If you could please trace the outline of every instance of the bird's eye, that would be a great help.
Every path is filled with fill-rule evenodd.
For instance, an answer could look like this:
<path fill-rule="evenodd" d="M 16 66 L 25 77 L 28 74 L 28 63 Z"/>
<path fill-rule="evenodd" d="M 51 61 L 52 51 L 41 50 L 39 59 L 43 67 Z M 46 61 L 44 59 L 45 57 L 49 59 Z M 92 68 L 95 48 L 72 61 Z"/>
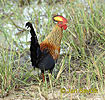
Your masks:
<path fill-rule="evenodd" d="M 64 22 L 59 22 L 59 25 L 62 25 L 63 23 Z"/>

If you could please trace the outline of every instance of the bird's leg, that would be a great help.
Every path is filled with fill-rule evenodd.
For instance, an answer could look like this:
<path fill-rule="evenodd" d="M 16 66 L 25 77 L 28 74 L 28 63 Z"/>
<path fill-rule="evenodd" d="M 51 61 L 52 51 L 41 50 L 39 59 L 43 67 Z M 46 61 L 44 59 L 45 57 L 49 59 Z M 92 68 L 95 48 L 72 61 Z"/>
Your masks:
<path fill-rule="evenodd" d="M 43 74 L 42 72 L 43 82 L 45 82 L 44 72 Z"/>
<path fill-rule="evenodd" d="M 41 70 L 42 76 L 43 78 L 43 82 L 45 82 L 44 71 Z"/>

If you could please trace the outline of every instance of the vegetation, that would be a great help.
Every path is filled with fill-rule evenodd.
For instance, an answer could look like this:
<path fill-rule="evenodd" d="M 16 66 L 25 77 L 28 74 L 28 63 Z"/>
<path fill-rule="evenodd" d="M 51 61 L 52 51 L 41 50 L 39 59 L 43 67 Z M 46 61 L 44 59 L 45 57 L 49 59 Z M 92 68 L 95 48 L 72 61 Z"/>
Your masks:
<path fill-rule="evenodd" d="M 14 0 L 1 0 L 0 3 L 0 43 L 0 97 L 6 97 L 12 94 L 15 94 L 14 99 L 15 100 L 18 98 L 17 94 L 22 98 L 35 99 L 36 100 L 42 99 L 42 100 L 46 99 L 69 100 L 67 99 L 82 100 L 88 98 L 98 98 L 105 99 L 104 92 L 105 94 L 105 5 L 105 0 L 84 0 L 84 2 L 77 0 L 64 0 L 57 2 L 56 1 L 49 4 L 47 1 L 39 2 L 40 0 L 37 2 L 31 0 L 25 5 L 19 6 L 19 2 Z M 54 25 L 52 18 L 53 14 L 58 14 L 62 15 L 68 19 L 68 29 L 64 32 L 61 47 L 61 54 L 51 77 L 49 73 L 45 73 L 47 78 L 49 75 L 50 80 L 49 82 L 45 81 L 45 83 L 42 82 L 42 78 L 40 78 L 40 71 L 37 69 L 34 70 L 31 65 L 30 58 L 30 53 L 29 48 L 30 42 L 30 36 L 29 32 L 25 27 L 25 23 L 29 21 L 34 24 L 39 41 L 40 43 L 44 39 L 51 30 Z M 96 93 L 92 90 L 90 93 L 89 89 L 94 89 L 95 89 Z M 75 90 L 75 94 L 71 91 L 68 90 Z M 69 91 L 69 93 L 66 92 Z"/>

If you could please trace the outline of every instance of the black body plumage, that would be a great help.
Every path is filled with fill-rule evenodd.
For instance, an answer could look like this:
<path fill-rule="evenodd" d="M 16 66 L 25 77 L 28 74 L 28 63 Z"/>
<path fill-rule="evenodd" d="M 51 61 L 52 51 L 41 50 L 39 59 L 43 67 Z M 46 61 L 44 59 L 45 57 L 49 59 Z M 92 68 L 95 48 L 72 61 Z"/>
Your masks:
<path fill-rule="evenodd" d="M 41 69 L 42 73 L 43 72 L 46 70 L 50 70 L 51 73 L 55 65 L 55 61 L 48 51 L 47 48 L 42 51 L 41 52 L 40 46 L 38 42 L 38 40 L 33 27 L 31 23 L 29 22 L 27 22 L 26 25 L 29 29 L 30 26 L 31 39 L 30 52 L 32 54 L 30 54 L 32 65 L 35 69 L 35 67 Z"/>

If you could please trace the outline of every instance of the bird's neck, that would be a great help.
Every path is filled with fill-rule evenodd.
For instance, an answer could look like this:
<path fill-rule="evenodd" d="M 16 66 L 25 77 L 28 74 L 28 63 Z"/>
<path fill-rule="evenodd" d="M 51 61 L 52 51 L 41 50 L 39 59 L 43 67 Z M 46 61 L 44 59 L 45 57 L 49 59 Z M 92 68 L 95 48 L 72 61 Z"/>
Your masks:
<path fill-rule="evenodd" d="M 51 32 L 40 45 L 40 47 L 41 51 L 42 51 L 47 48 L 48 49 L 50 54 L 52 55 L 53 59 L 57 60 L 56 59 L 58 58 L 60 51 L 60 47 L 62 36 L 62 32 L 63 30 L 57 25 L 56 25 Z"/>
<path fill-rule="evenodd" d="M 62 36 L 62 34 L 63 30 L 57 25 L 56 25 L 51 32 L 46 38 L 45 40 L 50 43 L 58 47 L 60 47 Z"/>

